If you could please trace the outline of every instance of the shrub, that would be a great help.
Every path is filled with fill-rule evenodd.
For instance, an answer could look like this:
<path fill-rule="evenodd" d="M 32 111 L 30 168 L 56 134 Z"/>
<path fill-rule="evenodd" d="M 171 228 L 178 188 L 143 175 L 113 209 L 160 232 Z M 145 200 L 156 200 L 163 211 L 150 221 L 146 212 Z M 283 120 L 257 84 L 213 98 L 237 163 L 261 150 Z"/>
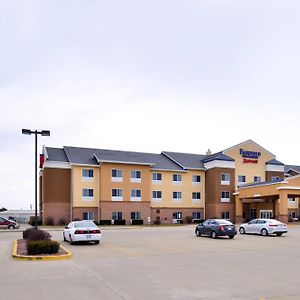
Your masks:
<path fill-rule="evenodd" d="M 60 220 L 59 218 L 58 225 L 62 226 L 67 225 L 67 221 L 63 218 L 61 218 Z"/>
<path fill-rule="evenodd" d="M 79 218 L 73 218 L 72 222 L 73 221 L 81 221 L 81 219 Z"/>
<path fill-rule="evenodd" d="M 191 224 L 193 220 L 191 216 L 186 216 L 185 219 L 185 223 L 190 224 Z"/>
<path fill-rule="evenodd" d="M 114 225 L 125 225 L 126 224 L 126 220 L 124 219 L 120 220 L 114 220 Z"/>
<path fill-rule="evenodd" d="M 155 220 L 152 222 L 156 225 L 160 225 L 161 223 L 162 222 L 158 219 L 159 220 Z"/>
<path fill-rule="evenodd" d="M 205 221 L 202 219 L 194 219 L 193 218 L 192 223 L 197 224 L 203 223 Z"/>
<path fill-rule="evenodd" d="M 143 220 L 132 220 L 131 224 L 134 225 L 143 225 Z"/>
<path fill-rule="evenodd" d="M 60 246 L 59 242 L 51 240 L 37 240 L 33 241 L 29 241 L 27 244 L 27 249 L 28 255 L 44 254 L 48 254 L 57 253 L 59 250 Z"/>
<path fill-rule="evenodd" d="M 29 223 L 32 227 L 33 226 L 35 225 L 35 216 L 30 216 Z M 37 219 L 37 225 L 42 225 L 42 222 L 38 216 Z"/>
<path fill-rule="evenodd" d="M 111 220 L 100 220 L 99 223 L 99 225 L 111 225 Z"/>
<path fill-rule="evenodd" d="M 45 221 L 45 224 L 48 225 L 54 225 L 54 221 L 52 217 L 50 216 L 48 216 Z"/>
<path fill-rule="evenodd" d="M 49 232 L 38 229 L 35 229 L 33 226 L 32 228 L 26 229 L 23 233 L 23 239 L 34 240 L 50 240 L 51 236 L 49 233 Z"/>

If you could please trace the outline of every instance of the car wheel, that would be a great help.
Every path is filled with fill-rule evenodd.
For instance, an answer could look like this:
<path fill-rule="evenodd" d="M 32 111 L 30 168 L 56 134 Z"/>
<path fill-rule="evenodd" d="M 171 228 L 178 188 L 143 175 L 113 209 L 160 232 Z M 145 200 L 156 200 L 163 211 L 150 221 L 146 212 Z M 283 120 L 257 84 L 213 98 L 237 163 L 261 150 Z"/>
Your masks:
<path fill-rule="evenodd" d="M 277 236 L 282 236 L 282 233 L 276 233 Z"/>
<path fill-rule="evenodd" d="M 74 245 L 74 243 L 72 239 L 71 235 L 69 235 L 69 241 L 70 245 Z"/>
<path fill-rule="evenodd" d="M 96 245 L 99 244 L 99 241 L 94 241 Z"/>
<path fill-rule="evenodd" d="M 268 232 L 264 227 L 261 231 L 261 235 L 264 236 L 268 236 Z"/>
<path fill-rule="evenodd" d="M 195 229 L 197 230 L 195 232 L 197 237 L 200 237 L 201 235 L 201 233 L 199 229 Z"/>
<path fill-rule="evenodd" d="M 240 227 L 239 231 L 241 235 L 242 234 L 243 234 L 247 233 L 245 232 L 245 228 L 244 227 Z"/>
<path fill-rule="evenodd" d="M 15 226 L 14 225 L 10 225 L 9 224 L 8 229 L 11 230 L 15 229 Z"/>
<path fill-rule="evenodd" d="M 234 237 L 234 235 L 229 235 L 229 239 L 233 239 Z"/>
<path fill-rule="evenodd" d="M 212 231 L 211 236 L 214 240 L 215 239 L 217 238 L 217 233 L 214 231 Z"/>

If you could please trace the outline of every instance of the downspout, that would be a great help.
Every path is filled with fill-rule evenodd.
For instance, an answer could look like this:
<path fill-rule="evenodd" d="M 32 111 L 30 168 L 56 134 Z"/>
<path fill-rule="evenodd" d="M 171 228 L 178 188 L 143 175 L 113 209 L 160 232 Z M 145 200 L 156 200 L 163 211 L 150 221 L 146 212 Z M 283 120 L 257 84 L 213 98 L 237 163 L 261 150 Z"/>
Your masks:
<path fill-rule="evenodd" d="M 71 176 L 70 174 L 71 178 L 70 191 L 70 199 L 71 197 L 70 202 L 70 223 L 73 219 L 73 168 L 71 164 Z"/>

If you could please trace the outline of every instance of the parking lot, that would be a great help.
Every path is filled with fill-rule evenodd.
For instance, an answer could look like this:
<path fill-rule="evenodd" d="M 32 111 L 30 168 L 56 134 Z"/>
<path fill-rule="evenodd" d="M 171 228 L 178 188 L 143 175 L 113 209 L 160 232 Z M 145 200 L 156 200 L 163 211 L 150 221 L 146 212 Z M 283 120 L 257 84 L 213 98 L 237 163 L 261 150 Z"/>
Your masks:
<path fill-rule="evenodd" d="M 62 230 L 49 231 L 53 238 L 59 240 L 65 247 L 74 253 L 71 259 L 59 261 L 21 261 L 11 258 L 12 241 L 22 237 L 22 232 L 8 231 L 0 232 L 0 265 L 1 299 L 141 299 L 277 299 L 300 299 L 300 269 L 299 265 L 300 257 L 299 245 L 300 237 L 300 225 L 289 225 L 289 233 L 281 237 L 264 237 L 238 234 L 232 241 L 227 238 L 212 239 L 207 237 L 198 238 L 194 234 L 194 225 L 182 226 L 154 227 L 106 228 L 102 229 L 103 241 L 101 245 L 70 245 L 62 241 Z"/>

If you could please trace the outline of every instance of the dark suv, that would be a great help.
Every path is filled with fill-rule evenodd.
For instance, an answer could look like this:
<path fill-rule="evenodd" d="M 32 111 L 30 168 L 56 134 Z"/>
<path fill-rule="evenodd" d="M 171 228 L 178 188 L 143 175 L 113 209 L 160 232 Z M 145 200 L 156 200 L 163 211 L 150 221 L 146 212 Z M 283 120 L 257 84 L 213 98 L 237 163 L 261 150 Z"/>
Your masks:
<path fill-rule="evenodd" d="M 197 225 L 195 232 L 196 236 L 206 235 L 210 236 L 214 239 L 218 237 L 219 236 L 228 236 L 232 240 L 237 233 L 236 226 L 229 221 L 222 219 L 207 219 L 202 223 Z"/>
<path fill-rule="evenodd" d="M 16 222 L 12 220 L 7 219 L 3 217 L 0 217 L 0 229 L 16 229 L 20 228 L 20 225 Z"/>

